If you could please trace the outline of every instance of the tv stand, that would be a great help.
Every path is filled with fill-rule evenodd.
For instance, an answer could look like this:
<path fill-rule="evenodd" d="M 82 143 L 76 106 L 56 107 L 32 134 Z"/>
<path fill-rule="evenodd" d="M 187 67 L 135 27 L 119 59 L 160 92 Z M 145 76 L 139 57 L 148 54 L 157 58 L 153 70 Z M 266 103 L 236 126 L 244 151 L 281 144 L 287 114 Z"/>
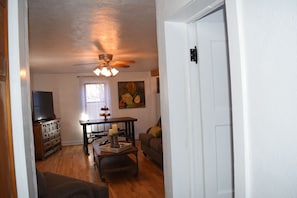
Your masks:
<path fill-rule="evenodd" d="M 48 156 L 53 153 L 61 149 L 61 139 L 60 120 L 58 119 L 52 119 L 54 120 L 44 121 L 34 122 L 33 127 L 34 138 L 35 152 L 35 158 L 43 160 Z"/>

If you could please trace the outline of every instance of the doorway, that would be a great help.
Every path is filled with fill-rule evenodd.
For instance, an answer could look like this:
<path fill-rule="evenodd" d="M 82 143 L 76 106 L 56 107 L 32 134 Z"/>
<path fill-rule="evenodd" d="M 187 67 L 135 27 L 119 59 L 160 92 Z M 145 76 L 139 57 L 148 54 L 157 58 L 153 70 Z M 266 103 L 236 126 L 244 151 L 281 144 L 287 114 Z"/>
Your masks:
<path fill-rule="evenodd" d="M 228 57 L 227 38 L 225 16 L 224 8 L 220 8 L 215 11 L 202 18 L 195 22 L 196 28 L 196 37 L 197 41 L 199 74 L 201 101 L 202 133 L 204 184 L 204 193 L 206 198 L 210 197 L 214 198 L 230 198 L 234 197 L 233 171 L 232 140 L 232 119 L 231 94 Z"/>

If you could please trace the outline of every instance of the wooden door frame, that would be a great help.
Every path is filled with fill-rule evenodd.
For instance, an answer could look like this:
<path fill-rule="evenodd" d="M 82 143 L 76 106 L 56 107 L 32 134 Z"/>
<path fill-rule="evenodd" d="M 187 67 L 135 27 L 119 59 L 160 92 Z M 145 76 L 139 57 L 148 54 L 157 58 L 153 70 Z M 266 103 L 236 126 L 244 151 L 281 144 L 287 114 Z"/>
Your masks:
<path fill-rule="evenodd" d="M 1 116 L 4 122 L 2 123 L 4 124 L 0 134 L 1 134 L 1 139 L 6 143 L 0 145 L 0 149 L 4 158 L 2 161 L 1 172 L 6 174 L 2 176 L 0 182 L 2 196 L 17 197 L 16 182 L 14 160 L 13 142 L 12 131 L 12 126 L 10 106 L 10 92 L 9 75 L 8 52 L 8 26 L 7 5 L 6 0 L 1 0 L 0 3 L 1 10 L 3 11 L 3 25 L 2 30 L 3 34 L 1 39 L 3 38 L 3 45 L 0 51 L 5 52 L 0 56 L 4 55 L 1 59 L 0 78 L 1 84 L 4 85 L 5 93 L 3 96 L 1 93 L 1 99 L 0 97 L 1 105 L 3 105 L 3 113 L 1 110 Z"/>

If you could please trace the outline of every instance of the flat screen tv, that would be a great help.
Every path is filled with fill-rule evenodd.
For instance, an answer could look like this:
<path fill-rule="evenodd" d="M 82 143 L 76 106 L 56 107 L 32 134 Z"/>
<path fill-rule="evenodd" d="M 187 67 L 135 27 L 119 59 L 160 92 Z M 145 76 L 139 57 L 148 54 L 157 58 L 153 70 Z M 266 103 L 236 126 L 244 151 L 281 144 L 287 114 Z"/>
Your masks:
<path fill-rule="evenodd" d="M 40 91 L 33 91 L 32 93 L 33 111 L 33 122 L 38 121 L 54 119 L 55 118 L 53 102 L 53 96 L 52 92 Z"/>

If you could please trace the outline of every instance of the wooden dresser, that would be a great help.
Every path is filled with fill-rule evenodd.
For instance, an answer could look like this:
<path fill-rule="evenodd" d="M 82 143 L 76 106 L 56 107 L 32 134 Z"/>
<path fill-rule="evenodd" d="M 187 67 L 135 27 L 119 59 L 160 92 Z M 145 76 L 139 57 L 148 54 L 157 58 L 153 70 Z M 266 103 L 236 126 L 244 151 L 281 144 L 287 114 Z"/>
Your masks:
<path fill-rule="evenodd" d="M 61 137 L 60 120 L 58 119 L 53 119 L 55 120 L 45 121 L 35 122 L 33 126 L 34 137 L 35 153 L 35 158 L 43 160 L 44 159 L 51 154 L 61 149 Z"/>

